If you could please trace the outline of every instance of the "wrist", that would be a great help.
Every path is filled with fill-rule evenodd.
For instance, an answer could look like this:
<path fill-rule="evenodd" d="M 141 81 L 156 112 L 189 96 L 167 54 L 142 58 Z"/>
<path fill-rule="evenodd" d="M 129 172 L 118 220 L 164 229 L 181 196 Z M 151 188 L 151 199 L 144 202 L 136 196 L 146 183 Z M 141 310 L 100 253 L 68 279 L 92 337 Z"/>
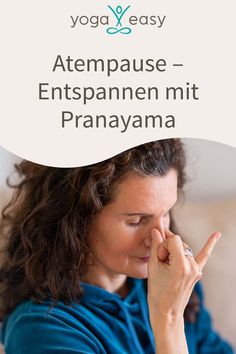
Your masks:
<path fill-rule="evenodd" d="M 176 314 L 170 313 L 160 314 L 160 313 L 155 315 L 150 315 L 150 319 L 153 330 L 153 332 L 163 332 L 161 333 L 166 332 L 171 333 L 169 332 L 176 331 L 180 332 L 185 329 L 184 328 L 184 319 L 182 314 Z"/>
<path fill-rule="evenodd" d="M 169 354 L 176 353 L 176 348 L 178 348 L 181 354 L 188 354 L 188 350 L 187 345 L 184 328 L 184 320 L 183 316 L 174 316 L 169 314 L 151 321 L 154 338 L 155 339 L 156 351 L 158 353 Z"/>

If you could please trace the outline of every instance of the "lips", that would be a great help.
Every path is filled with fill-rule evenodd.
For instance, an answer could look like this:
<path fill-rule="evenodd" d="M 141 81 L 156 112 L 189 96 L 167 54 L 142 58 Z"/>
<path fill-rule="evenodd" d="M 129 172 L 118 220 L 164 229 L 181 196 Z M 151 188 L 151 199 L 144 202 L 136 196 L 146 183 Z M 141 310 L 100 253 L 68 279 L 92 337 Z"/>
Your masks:
<path fill-rule="evenodd" d="M 144 262 L 148 262 L 150 257 L 151 256 L 145 256 L 143 257 L 137 257 L 138 259 Z"/>

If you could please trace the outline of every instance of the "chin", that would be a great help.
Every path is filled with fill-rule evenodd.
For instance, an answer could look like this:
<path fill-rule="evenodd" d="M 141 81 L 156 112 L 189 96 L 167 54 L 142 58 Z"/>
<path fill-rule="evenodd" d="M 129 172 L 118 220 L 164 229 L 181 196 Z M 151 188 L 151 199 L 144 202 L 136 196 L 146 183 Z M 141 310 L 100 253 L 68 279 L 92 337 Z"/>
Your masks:
<path fill-rule="evenodd" d="M 148 277 L 148 273 L 147 266 L 138 269 L 134 269 L 129 272 L 128 272 L 125 274 L 129 277 L 140 279 L 146 279 Z"/>

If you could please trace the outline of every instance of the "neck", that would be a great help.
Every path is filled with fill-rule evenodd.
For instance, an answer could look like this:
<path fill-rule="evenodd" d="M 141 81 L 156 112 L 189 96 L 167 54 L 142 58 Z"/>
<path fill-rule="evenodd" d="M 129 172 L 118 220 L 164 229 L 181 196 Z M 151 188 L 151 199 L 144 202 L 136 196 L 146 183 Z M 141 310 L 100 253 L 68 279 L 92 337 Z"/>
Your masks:
<path fill-rule="evenodd" d="M 98 267 L 94 266 L 96 265 L 93 265 L 89 266 L 87 271 L 83 277 L 82 280 L 84 282 L 104 289 L 108 291 L 108 292 L 115 293 L 119 294 L 121 297 L 125 297 L 127 295 L 128 291 L 127 280 L 127 276 L 123 274 L 111 274 L 111 272 L 106 272 Z"/>

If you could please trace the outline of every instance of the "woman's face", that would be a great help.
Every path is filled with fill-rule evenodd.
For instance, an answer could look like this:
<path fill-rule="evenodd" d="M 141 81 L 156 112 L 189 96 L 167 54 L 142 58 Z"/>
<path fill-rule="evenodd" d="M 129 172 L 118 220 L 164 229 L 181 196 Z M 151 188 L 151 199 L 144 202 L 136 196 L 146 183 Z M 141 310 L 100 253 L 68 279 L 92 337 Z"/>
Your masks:
<path fill-rule="evenodd" d="M 98 273 L 110 276 L 115 276 L 122 274 L 136 278 L 147 278 L 147 265 L 150 254 L 151 236 L 150 232 L 154 227 L 158 229 L 165 239 L 165 229 L 168 229 L 170 221 L 169 212 L 176 202 L 177 198 L 177 173 L 172 169 L 164 177 L 154 176 L 141 177 L 133 173 L 126 177 L 118 186 L 114 201 L 103 208 L 96 218 L 91 230 L 89 237 L 90 246 L 94 259 L 94 265 Z"/>

